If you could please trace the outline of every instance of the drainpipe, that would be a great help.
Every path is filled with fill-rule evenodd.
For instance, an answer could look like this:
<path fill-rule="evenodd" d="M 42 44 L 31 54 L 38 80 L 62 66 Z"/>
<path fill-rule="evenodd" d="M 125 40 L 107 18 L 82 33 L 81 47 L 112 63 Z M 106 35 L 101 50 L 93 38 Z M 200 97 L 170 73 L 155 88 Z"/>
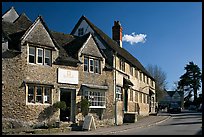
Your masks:
<path fill-rule="evenodd" d="M 114 57 L 114 85 L 115 99 L 115 126 L 117 126 L 117 102 L 116 89 L 116 58 L 117 52 L 115 52 Z"/>

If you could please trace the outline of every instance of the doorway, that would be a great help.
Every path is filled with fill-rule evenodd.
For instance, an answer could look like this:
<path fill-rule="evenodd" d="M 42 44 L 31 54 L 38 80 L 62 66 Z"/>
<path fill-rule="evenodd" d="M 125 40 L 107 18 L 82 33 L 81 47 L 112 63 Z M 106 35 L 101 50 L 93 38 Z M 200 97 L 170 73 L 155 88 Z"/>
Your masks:
<path fill-rule="evenodd" d="M 75 110 L 74 112 L 75 108 L 74 110 L 75 107 L 76 93 L 75 91 L 77 90 L 69 89 L 61 88 L 60 91 L 60 101 L 64 101 L 66 104 L 67 108 L 65 110 L 61 110 L 60 108 L 60 121 L 66 122 L 70 122 L 70 121 L 74 122 L 75 120 Z"/>
<path fill-rule="evenodd" d="M 128 104 L 128 89 L 125 89 L 124 94 L 124 112 L 127 112 Z"/>

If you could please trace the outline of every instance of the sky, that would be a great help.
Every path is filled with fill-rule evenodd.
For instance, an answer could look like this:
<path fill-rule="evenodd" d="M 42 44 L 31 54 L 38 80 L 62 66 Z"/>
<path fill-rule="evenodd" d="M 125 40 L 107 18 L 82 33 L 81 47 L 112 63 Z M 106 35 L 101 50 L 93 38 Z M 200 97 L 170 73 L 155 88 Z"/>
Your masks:
<path fill-rule="evenodd" d="M 134 57 L 138 59 L 145 68 L 149 65 L 157 65 L 166 74 L 167 90 L 173 90 L 175 87 L 174 82 L 179 81 L 180 76 L 185 73 L 184 67 L 192 60 L 202 71 L 202 2 L 2 2 L 2 16 L 12 5 L 19 14 L 25 12 L 28 17 L 33 21 L 40 15 L 42 16 L 49 29 L 52 30 L 69 34 L 82 15 L 86 16 L 91 22 L 99 28 L 111 38 L 112 38 L 112 27 L 115 21 L 120 21 L 123 31 L 123 48 L 130 52 Z"/>

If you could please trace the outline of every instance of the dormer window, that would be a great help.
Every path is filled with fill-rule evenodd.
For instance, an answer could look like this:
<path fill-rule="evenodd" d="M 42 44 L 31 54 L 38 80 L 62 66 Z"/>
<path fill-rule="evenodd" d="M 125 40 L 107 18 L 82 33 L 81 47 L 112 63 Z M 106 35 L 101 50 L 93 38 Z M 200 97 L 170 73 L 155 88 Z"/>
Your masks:
<path fill-rule="evenodd" d="M 100 60 L 96 58 L 84 57 L 84 71 L 92 73 L 95 73 L 100 74 L 101 72 L 100 64 Z"/>
<path fill-rule="evenodd" d="M 78 31 L 78 36 L 82 36 L 84 33 L 84 28 L 79 28 Z"/>
<path fill-rule="evenodd" d="M 50 49 L 40 48 L 35 47 L 33 46 L 29 46 L 29 51 L 28 55 L 29 54 L 28 58 L 28 62 L 32 64 L 36 64 L 45 65 L 51 66 L 51 64 L 52 54 Z"/>

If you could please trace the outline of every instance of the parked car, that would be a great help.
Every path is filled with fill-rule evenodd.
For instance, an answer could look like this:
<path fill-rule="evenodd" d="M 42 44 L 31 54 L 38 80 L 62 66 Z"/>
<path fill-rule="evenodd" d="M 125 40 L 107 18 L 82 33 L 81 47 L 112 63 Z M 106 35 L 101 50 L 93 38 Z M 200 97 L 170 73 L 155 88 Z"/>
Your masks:
<path fill-rule="evenodd" d="M 196 110 L 196 106 L 194 105 L 190 105 L 188 109 L 191 110 Z"/>
<path fill-rule="evenodd" d="M 180 113 L 181 112 L 181 108 L 179 104 L 177 103 L 172 103 L 170 104 L 169 105 L 169 106 L 167 110 L 167 112 L 172 113 Z"/>

